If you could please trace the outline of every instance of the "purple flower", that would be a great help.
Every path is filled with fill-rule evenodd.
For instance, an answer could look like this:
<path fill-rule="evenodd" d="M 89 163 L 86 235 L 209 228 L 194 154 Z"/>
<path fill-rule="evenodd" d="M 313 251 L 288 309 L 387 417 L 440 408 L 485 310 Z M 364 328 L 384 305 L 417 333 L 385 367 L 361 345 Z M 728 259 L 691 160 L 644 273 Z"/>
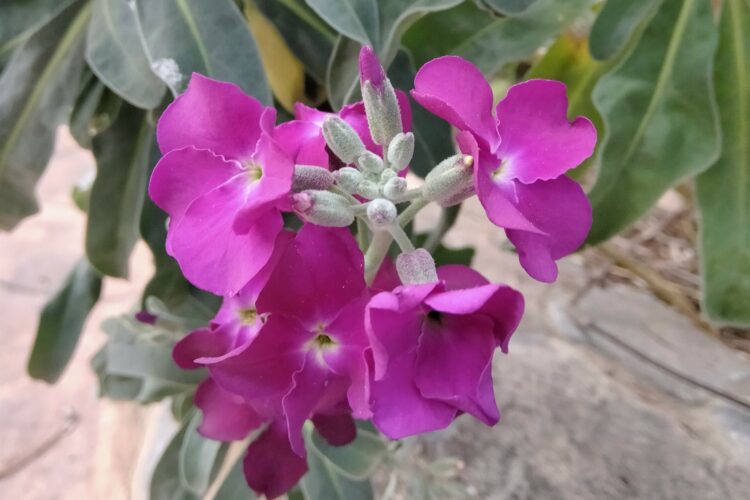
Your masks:
<path fill-rule="evenodd" d="M 493 95 L 490 86 L 476 67 L 460 57 L 445 56 L 428 62 L 417 73 L 412 95 L 422 106 L 463 131 L 457 138 L 462 152 L 474 156 L 474 188 L 491 221 L 505 230 L 508 237 L 518 250 L 520 263 L 531 276 L 541 281 L 550 282 L 557 278 L 557 267 L 555 261 L 577 250 L 585 238 L 591 226 L 591 207 L 581 187 L 563 174 L 593 154 L 596 140 L 596 130 L 588 119 L 579 116 L 570 123 L 567 118 L 567 100 L 564 83 L 546 80 L 531 80 L 512 86 L 492 116 Z"/>
<path fill-rule="evenodd" d="M 281 209 L 288 203 L 288 194 L 291 186 L 294 164 L 272 138 L 275 110 L 264 106 L 232 84 L 209 79 L 193 73 L 188 89 L 169 106 L 161 117 L 157 129 L 158 142 L 164 155 L 155 168 L 149 186 L 149 194 L 156 204 L 170 215 L 167 250 L 178 262 L 186 278 L 199 287 L 219 295 L 234 295 L 265 266 L 272 254 L 276 237 L 282 229 Z"/>
<path fill-rule="evenodd" d="M 235 354 L 208 365 L 210 376 L 224 389 L 241 396 L 263 414 L 284 419 L 292 449 L 300 456 L 305 456 L 301 430 L 304 421 L 316 415 L 331 417 L 352 414 L 357 418 L 370 418 L 368 372 L 364 351 L 368 345 L 364 325 L 364 310 L 369 294 L 363 279 L 363 256 L 348 230 L 327 228 L 306 224 L 284 251 L 257 300 L 257 311 L 266 319 L 249 345 Z"/>
<path fill-rule="evenodd" d="M 461 413 L 468 413 L 488 425 L 494 425 L 499 419 L 492 383 L 492 355 L 498 345 L 506 353 L 510 338 L 522 317 L 524 306 L 522 295 L 508 286 L 491 284 L 475 271 L 463 266 L 444 266 L 438 269 L 439 282 L 420 285 L 401 286 L 390 292 L 382 292 L 372 298 L 366 309 L 366 325 L 372 348 L 374 379 L 371 386 L 373 422 L 381 432 L 394 439 L 445 428 Z"/>

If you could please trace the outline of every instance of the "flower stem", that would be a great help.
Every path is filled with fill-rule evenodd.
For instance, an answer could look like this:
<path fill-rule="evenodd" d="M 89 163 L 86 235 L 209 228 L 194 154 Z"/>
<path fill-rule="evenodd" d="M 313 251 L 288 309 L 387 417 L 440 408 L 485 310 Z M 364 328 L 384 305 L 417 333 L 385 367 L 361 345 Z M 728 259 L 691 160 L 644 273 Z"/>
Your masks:
<path fill-rule="evenodd" d="M 411 252 L 415 250 L 414 246 L 402 227 L 397 224 L 392 224 L 387 228 L 391 235 L 399 246 L 402 252 Z"/>
<path fill-rule="evenodd" d="M 384 230 L 375 230 L 370 245 L 365 254 L 365 280 L 368 286 L 371 285 L 389 249 L 393 239 L 390 233 Z"/>
<path fill-rule="evenodd" d="M 430 202 L 421 197 L 412 201 L 402 213 L 398 217 L 398 223 L 402 228 L 409 224 L 417 213 Z"/>
<path fill-rule="evenodd" d="M 423 246 L 424 249 L 431 253 L 439 246 L 442 240 L 445 235 L 455 222 L 462 204 L 458 204 L 447 208 L 443 208 L 438 222 L 428 236 Z"/>

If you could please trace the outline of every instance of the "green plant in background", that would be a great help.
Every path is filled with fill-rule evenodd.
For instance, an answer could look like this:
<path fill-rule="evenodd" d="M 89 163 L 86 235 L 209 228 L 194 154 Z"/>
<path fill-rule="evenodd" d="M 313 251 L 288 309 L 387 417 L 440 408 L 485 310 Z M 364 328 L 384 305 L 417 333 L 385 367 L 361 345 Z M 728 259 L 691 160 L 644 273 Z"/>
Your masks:
<path fill-rule="evenodd" d="M 598 126 L 600 140 L 596 156 L 572 173 L 588 185 L 595 219 L 588 243 L 597 245 L 620 232 L 646 213 L 666 190 L 686 181 L 694 182 L 699 220 L 703 310 L 717 324 L 750 325 L 750 0 L 263 0 L 5 0 L 0 8 L 0 227 L 7 231 L 38 210 L 34 189 L 51 156 L 56 128 L 65 122 L 80 145 L 92 151 L 97 163 L 96 181 L 76 198 L 87 212 L 86 255 L 43 311 L 28 369 L 32 376 L 54 383 L 59 378 L 74 350 L 85 318 L 98 299 L 102 278 L 128 276 L 128 259 L 137 240 L 144 239 L 154 255 L 155 271 L 138 308 L 159 316 L 160 324 L 148 326 L 124 316 L 105 324 L 109 340 L 93 361 L 103 396 L 146 403 L 170 397 L 174 415 L 183 423 L 156 468 L 151 487 L 152 498 L 198 498 L 212 484 L 227 451 L 196 434 L 191 397 L 199 377 L 172 366 L 171 345 L 192 328 L 205 324 L 219 305 L 216 298 L 191 286 L 164 249 L 166 216 L 145 196 L 147 179 L 159 156 L 154 138 L 156 120 L 167 104 L 184 90 L 193 71 L 234 83 L 266 104 L 275 104 L 281 117 L 290 117 L 295 100 L 334 111 L 359 98 L 357 59 L 361 45 L 374 46 L 396 87 L 410 90 L 416 68 L 434 57 L 453 53 L 473 62 L 499 85 L 529 78 L 553 78 L 567 82 L 571 116 L 586 114 Z M 344 449 L 331 448 L 307 433 L 311 472 L 301 484 L 303 498 L 366 498 L 372 493 L 366 477 L 385 453 L 385 444 L 372 432 L 362 431 L 357 441 Z M 422 176 L 453 151 L 450 128 L 412 102 L 416 150 L 412 171 Z M 244 480 L 236 467 L 221 476 L 220 498 L 232 498 L 233 485 Z M 443 262 L 470 261 L 473 252 L 441 249 Z M 455 219 L 456 210 L 446 213 L 440 237 Z"/>

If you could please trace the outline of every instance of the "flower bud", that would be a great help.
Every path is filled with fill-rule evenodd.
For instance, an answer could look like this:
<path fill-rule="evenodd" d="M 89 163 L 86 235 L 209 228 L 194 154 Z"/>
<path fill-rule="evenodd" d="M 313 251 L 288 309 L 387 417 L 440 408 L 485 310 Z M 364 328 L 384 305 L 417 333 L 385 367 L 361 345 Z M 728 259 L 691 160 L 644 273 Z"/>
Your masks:
<path fill-rule="evenodd" d="M 386 227 L 392 223 L 397 217 L 397 210 L 395 206 L 391 201 L 381 198 L 376 198 L 367 205 L 367 216 L 373 226 L 379 228 Z"/>
<path fill-rule="evenodd" d="M 357 189 L 357 193 L 363 197 L 370 200 L 376 198 L 379 194 L 379 189 L 378 185 L 374 182 L 369 180 L 363 180 L 358 184 Z"/>
<path fill-rule="evenodd" d="M 350 167 L 344 167 L 332 173 L 337 183 L 343 190 L 349 193 L 356 193 L 358 186 L 363 179 L 362 175 L 357 169 Z"/>
<path fill-rule="evenodd" d="M 371 47 L 365 45 L 360 52 L 359 61 L 361 89 L 370 132 L 375 143 L 381 145 L 387 145 L 395 135 L 402 131 L 400 110 L 395 92 L 378 59 Z"/>
<path fill-rule="evenodd" d="M 395 92 L 389 80 L 385 79 L 380 88 L 375 87 L 369 80 L 362 84 L 362 92 L 369 128 L 374 142 L 379 145 L 384 145 L 388 144 L 396 134 L 402 132 L 402 127 L 400 110 Z"/>
<path fill-rule="evenodd" d="M 471 168 L 473 164 L 473 159 L 471 156 L 458 154 L 450 157 L 440 163 L 426 176 L 423 188 L 423 197 L 429 201 L 435 201 L 439 203 L 447 202 L 461 193 L 470 192 L 473 179 L 473 172 Z"/>
<path fill-rule="evenodd" d="M 393 200 L 397 200 L 406 192 L 407 188 L 407 181 L 400 177 L 393 177 L 386 182 L 383 187 L 383 193 L 386 198 Z"/>
<path fill-rule="evenodd" d="M 414 135 L 410 132 L 405 133 L 401 132 L 396 135 L 389 144 L 387 155 L 389 167 L 396 171 L 400 171 L 407 167 L 413 156 L 415 141 Z"/>
<path fill-rule="evenodd" d="M 391 179 L 397 176 L 396 172 L 389 168 L 389 169 L 384 170 L 380 176 L 380 184 L 384 184 Z"/>
<path fill-rule="evenodd" d="M 354 219 L 354 214 L 348 200 L 342 196 L 328 191 L 321 191 L 312 190 L 292 195 L 292 205 L 295 211 L 305 220 L 314 224 L 329 227 L 346 227 L 353 223 Z"/>
<path fill-rule="evenodd" d="M 366 151 L 365 147 L 361 139 L 355 130 L 346 122 L 337 116 L 329 116 L 323 121 L 322 129 L 325 140 L 328 146 L 339 159 L 346 164 L 350 164 L 358 157 Z"/>
<path fill-rule="evenodd" d="M 324 190 L 330 187 L 334 182 L 334 177 L 327 169 L 318 166 L 304 165 L 295 165 L 292 186 L 292 192 L 298 192 L 310 189 Z"/>
<path fill-rule="evenodd" d="M 367 151 L 357 158 L 357 165 L 367 172 L 375 173 L 379 173 L 383 171 L 384 165 L 382 158 L 375 154 L 369 151 Z"/>
<path fill-rule="evenodd" d="M 427 250 L 420 248 L 410 252 L 401 253 L 397 258 L 396 263 L 397 272 L 401 281 L 404 285 L 413 285 L 438 282 L 435 261 Z"/>

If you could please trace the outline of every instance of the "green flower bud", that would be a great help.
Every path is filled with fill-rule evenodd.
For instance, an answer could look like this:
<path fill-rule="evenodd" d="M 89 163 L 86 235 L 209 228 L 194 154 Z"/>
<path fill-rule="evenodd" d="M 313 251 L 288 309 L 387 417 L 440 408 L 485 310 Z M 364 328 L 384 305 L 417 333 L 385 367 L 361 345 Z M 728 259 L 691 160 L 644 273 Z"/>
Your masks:
<path fill-rule="evenodd" d="M 392 200 L 396 200 L 400 198 L 406 192 L 407 188 L 407 181 L 400 177 L 393 177 L 384 184 L 383 189 L 383 193 L 385 197 Z"/>
<path fill-rule="evenodd" d="M 401 116 L 395 91 L 389 80 L 385 78 L 377 88 L 369 79 L 362 84 L 362 92 L 369 128 L 374 142 L 379 145 L 388 145 L 395 135 L 402 132 Z"/>
<path fill-rule="evenodd" d="M 410 252 L 406 252 L 399 255 L 396 260 L 396 266 L 399 277 L 401 281 L 404 285 L 412 285 L 438 282 L 438 277 L 434 260 L 427 250 L 420 248 Z"/>
<path fill-rule="evenodd" d="M 391 201 L 381 198 L 376 198 L 367 205 L 367 215 L 369 220 L 374 227 L 381 228 L 386 227 L 392 223 L 396 218 L 398 214 L 395 206 Z"/>
<path fill-rule="evenodd" d="M 356 161 L 358 166 L 365 171 L 376 174 L 381 172 L 384 168 L 384 163 L 381 157 L 369 151 L 367 151 L 358 157 Z"/>
<path fill-rule="evenodd" d="M 357 193 L 363 197 L 370 200 L 378 197 L 379 193 L 379 189 L 378 185 L 374 182 L 369 180 L 363 180 L 358 184 L 357 189 Z"/>
<path fill-rule="evenodd" d="M 292 204 L 295 211 L 300 217 L 309 222 L 318 225 L 329 227 L 346 227 L 353 223 L 355 217 L 349 201 L 343 196 L 327 191 L 308 190 L 301 193 L 292 194 Z"/>
<path fill-rule="evenodd" d="M 344 164 L 351 164 L 358 157 L 366 151 L 365 147 L 361 139 L 355 130 L 346 122 L 337 116 L 328 116 L 323 123 L 322 129 L 325 140 L 331 150 Z"/>
<path fill-rule="evenodd" d="M 473 173 L 472 169 L 473 161 L 472 156 L 458 154 L 450 157 L 440 163 L 426 176 L 422 196 L 429 201 L 435 201 L 445 206 L 456 203 L 456 196 L 460 202 L 470 194 L 473 182 Z"/>
<path fill-rule="evenodd" d="M 336 182 L 342 189 L 351 194 L 357 192 L 358 185 L 362 182 L 363 178 L 362 174 L 357 169 L 350 167 L 344 167 L 332 173 L 336 181 Z"/>
<path fill-rule="evenodd" d="M 404 169 L 409 163 L 413 157 L 415 140 L 414 135 L 410 132 L 405 133 L 401 132 L 396 135 L 389 144 L 387 155 L 389 167 L 398 172 Z"/>

